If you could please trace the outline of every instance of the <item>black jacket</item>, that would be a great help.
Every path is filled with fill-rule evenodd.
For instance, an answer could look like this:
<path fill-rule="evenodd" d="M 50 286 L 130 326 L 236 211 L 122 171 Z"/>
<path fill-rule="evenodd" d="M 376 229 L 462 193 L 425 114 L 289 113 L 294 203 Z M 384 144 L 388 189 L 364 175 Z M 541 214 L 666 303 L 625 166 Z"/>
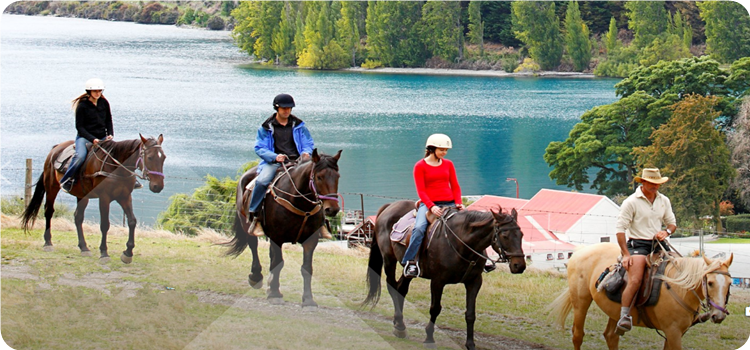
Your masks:
<path fill-rule="evenodd" d="M 83 137 L 92 143 L 94 139 L 103 139 L 109 135 L 114 136 L 112 121 L 112 117 L 108 101 L 103 97 L 98 99 L 96 106 L 90 100 L 86 99 L 79 101 L 76 111 L 76 127 L 79 136 Z"/>

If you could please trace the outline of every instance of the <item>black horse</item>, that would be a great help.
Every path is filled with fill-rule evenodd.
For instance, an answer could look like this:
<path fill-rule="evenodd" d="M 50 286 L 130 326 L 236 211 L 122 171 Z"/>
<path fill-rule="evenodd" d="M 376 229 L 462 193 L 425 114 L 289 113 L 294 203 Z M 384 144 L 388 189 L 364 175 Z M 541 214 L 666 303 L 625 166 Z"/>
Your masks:
<path fill-rule="evenodd" d="M 510 269 L 512 273 L 522 273 L 526 267 L 522 246 L 522 233 L 516 221 L 517 214 L 514 208 L 511 214 L 504 214 L 499 207 L 498 212 L 483 212 L 466 210 L 456 211 L 452 209 L 439 218 L 440 226 L 429 243 L 429 249 L 421 248 L 419 255 L 419 264 L 422 278 L 431 279 L 431 292 L 430 321 L 425 328 L 426 332 L 425 347 L 435 347 L 433 335 L 435 322 L 441 311 L 441 299 L 445 285 L 463 283 L 466 289 L 466 312 L 467 334 L 466 347 L 470 350 L 475 349 L 473 331 L 474 327 L 476 299 L 482 284 L 482 273 L 486 260 L 483 253 L 490 245 L 502 258 L 510 260 Z M 369 292 L 363 304 L 375 306 L 379 300 L 381 288 L 381 274 L 384 264 L 388 289 L 394 304 L 394 334 L 401 338 L 406 337 L 406 328 L 403 321 L 403 305 L 412 279 L 401 277 L 396 281 L 396 266 L 403 257 L 406 247 L 390 240 L 391 228 L 401 217 L 414 208 L 414 201 L 399 201 L 381 207 L 376 220 L 375 233 L 370 252 L 367 277 Z"/>
<path fill-rule="evenodd" d="M 271 277 L 269 283 L 268 298 L 271 303 L 283 302 L 283 296 L 279 289 L 279 280 L 280 272 L 283 267 L 283 257 L 281 247 L 284 243 L 301 243 L 304 251 L 303 263 L 301 271 L 304 280 L 303 307 L 316 307 L 311 290 L 312 264 L 313 254 L 319 239 L 318 231 L 324 224 L 325 216 L 334 217 L 340 210 L 338 199 L 338 184 L 339 176 L 337 163 L 340 157 L 341 150 L 334 156 L 320 154 L 314 149 L 310 161 L 304 161 L 288 170 L 282 169 L 285 173 L 269 187 L 273 193 L 265 198 L 258 222 L 271 242 L 269 254 Z M 236 200 L 237 205 L 234 226 L 235 237 L 231 241 L 226 243 L 230 248 L 226 255 L 239 256 L 248 245 L 252 251 L 253 259 L 249 283 L 254 288 L 261 288 L 263 279 L 262 270 L 257 251 L 259 238 L 249 233 L 249 225 L 244 215 L 244 192 L 248 183 L 257 176 L 255 166 L 243 174 L 238 182 Z"/>
<path fill-rule="evenodd" d="M 82 225 L 87 204 L 91 198 L 99 198 L 100 224 L 102 237 L 100 247 L 100 260 L 104 262 L 108 261 L 107 234 L 110 226 L 109 215 L 111 202 L 115 200 L 119 203 L 127 217 L 129 235 L 125 250 L 121 255 L 121 261 L 128 263 L 132 262 L 135 239 L 136 218 L 133 212 L 132 199 L 131 195 L 137 176 L 149 180 L 149 190 L 155 193 L 160 193 L 164 186 L 163 166 L 166 156 L 162 150 L 163 136 L 146 138 L 141 135 L 139 139 L 120 141 L 102 141 L 89 152 L 80 172 L 80 178 L 71 189 L 70 194 L 78 198 L 75 214 L 75 224 L 78 234 L 79 248 L 83 257 L 91 255 L 83 234 Z M 51 234 L 51 221 L 54 211 L 54 202 L 60 190 L 60 180 L 64 173 L 55 168 L 55 160 L 74 141 L 67 141 L 54 146 L 45 160 L 43 171 L 37 182 L 33 197 L 22 215 L 22 224 L 25 231 L 32 227 L 46 194 L 45 213 L 46 224 L 44 236 L 44 250 L 49 251 L 53 250 Z M 142 175 L 137 174 L 135 170 L 140 170 Z"/>

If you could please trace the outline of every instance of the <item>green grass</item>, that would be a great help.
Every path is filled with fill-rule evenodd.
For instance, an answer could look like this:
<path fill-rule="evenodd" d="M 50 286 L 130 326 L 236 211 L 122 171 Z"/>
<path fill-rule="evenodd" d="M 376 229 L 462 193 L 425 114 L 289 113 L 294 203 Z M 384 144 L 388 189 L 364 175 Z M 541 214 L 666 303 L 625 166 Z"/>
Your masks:
<path fill-rule="evenodd" d="M 708 244 L 750 244 L 750 238 L 720 238 L 714 241 L 706 242 Z"/>
<path fill-rule="evenodd" d="M 42 232 L 37 229 L 25 235 L 21 230 L 9 228 L 4 224 L 2 231 L 2 337 L 14 349 L 89 349 L 110 348 L 133 349 L 225 349 L 246 348 L 271 349 L 421 349 L 425 324 L 429 318 L 429 281 L 420 279 L 412 283 L 404 311 L 410 339 L 398 339 L 391 335 L 393 306 L 384 286 L 379 304 L 373 309 L 360 310 L 359 305 L 367 293 L 364 278 L 367 264 L 364 252 L 355 253 L 319 248 L 315 255 L 313 293 L 321 308 L 311 311 L 301 309 L 302 280 L 300 274 L 302 255 L 300 246 L 285 246 L 285 267 L 281 274 L 281 289 L 287 303 L 281 306 L 269 305 L 265 299 L 265 289 L 253 290 L 247 283 L 251 257 L 247 251 L 237 259 L 223 257 L 224 249 L 203 238 L 174 237 L 137 232 L 134 262 L 127 266 L 117 259 L 127 237 L 121 232 L 109 236 L 111 262 L 99 264 L 96 257 L 80 257 L 75 232 L 53 232 L 54 252 L 42 252 Z M 479 335 L 500 335 L 560 349 L 571 349 L 569 316 L 565 332 L 555 328 L 546 319 L 546 306 L 567 286 L 564 278 L 554 273 L 528 271 L 521 275 L 513 275 L 502 268 L 484 276 L 484 284 L 478 298 L 476 330 Z M 750 332 L 750 318 L 744 317 L 744 308 L 750 304 L 750 293 L 733 292 L 730 316 L 720 325 L 706 323 L 692 328 L 684 338 L 684 349 L 737 349 L 745 343 Z M 443 308 L 437 326 L 457 330 L 435 334 L 440 349 L 461 349 L 465 339 L 464 303 L 465 293 L 462 284 L 446 287 L 442 302 Z M 606 348 L 601 334 L 607 318 L 593 305 L 586 323 L 585 350 Z M 660 348 L 663 340 L 651 330 L 635 329 L 620 342 L 623 349 Z M 268 251 L 264 244 L 260 251 L 264 274 L 268 279 Z M 97 234 L 86 234 L 87 240 L 95 253 L 101 236 Z M 230 302 L 204 302 L 204 297 L 225 298 Z M 13 278 L 12 271 L 26 273 L 27 279 Z M 478 341 L 479 348 L 494 348 Z M 64 282 L 87 281 L 86 285 Z"/>

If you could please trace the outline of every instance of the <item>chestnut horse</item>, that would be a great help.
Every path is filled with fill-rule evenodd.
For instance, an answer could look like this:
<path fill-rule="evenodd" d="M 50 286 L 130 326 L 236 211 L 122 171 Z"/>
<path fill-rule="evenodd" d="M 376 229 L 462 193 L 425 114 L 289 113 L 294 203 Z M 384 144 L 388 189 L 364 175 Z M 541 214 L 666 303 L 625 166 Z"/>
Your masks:
<path fill-rule="evenodd" d="M 317 307 L 311 291 L 312 266 L 313 254 L 319 239 L 318 231 L 324 224 L 325 216 L 334 217 L 340 210 L 338 202 L 338 191 L 339 169 L 337 163 L 341 154 L 341 150 L 334 156 L 320 154 L 314 149 L 310 161 L 303 161 L 290 169 L 282 168 L 283 174 L 269 188 L 273 193 L 264 198 L 262 211 L 258 215 L 258 222 L 271 242 L 269 253 L 271 274 L 267 298 L 272 303 L 283 303 L 283 295 L 280 291 L 280 273 L 284 263 L 281 247 L 285 243 L 301 243 L 304 252 L 303 264 L 301 270 L 304 286 L 302 301 L 302 307 Z M 250 286 L 257 289 L 262 287 L 263 277 L 258 252 L 258 237 L 249 233 L 249 224 L 244 216 L 245 204 L 243 200 L 247 184 L 257 176 L 257 168 L 253 167 L 243 174 L 238 182 L 236 197 L 236 211 L 234 225 L 235 236 L 231 241 L 223 244 L 230 247 L 226 255 L 239 256 L 249 245 L 253 258 L 251 272 L 248 278 Z"/>
<path fill-rule="evenodd" d="M 522 233 L 516 221 L 517 213 L 514 208 L 511 214 L 504 214 L 499 207 L 498 212 L 483 212 L 468 210 L 457 211 L 453 209 L 447 210 L 441 221 L 440 227 L 428 243 L 430 249 L 421 249 L 419 255 L 419 264 L 422 278 L 431 279 L 431 293 L 430 320 L 426 327 L 426 338 L 423 344 L 427 347 L 435 347 L 435 342 L 433 337 L 435 322 L 442 309 L 441 300 L 444 287 L 448 284 L 464 283 L 466 291 L 466 314 L 467 334 L 466 347 L 470 350 L 475 349 L 474 330 L 476 299 L 482 284 L 482 273 L 487 257 L 482 254 L 489 245 L 504 259 L 509 260 L 511 273 L 522 273 L 526 267 L 522 245 Z M 396 268 L 405 253 L 406 247 L 390 239 L 391 229 L 398 220 L 414 208 L 414 202 L 406 200 L 385 205 L 379 209 L 369 258 L 367 278 L 369 289 L 368 294 L 362 306 L 369 304 L 374 307 L 378 302 L 381 290 L 381 273 L 384 268 L 389 292 L 394 305 L 394 333 L 397 337 L 405 338 L 407 334 L 403 319 L 403 305 L 412 279 L 402 276 L 396 281 Z"/>
<path fill-rule="evenodd" d="M 86 206 L 91 198 L 99 198 L 100 226 L 102 237 L 100 247 L 100 262 L 107 262 L 109 258 L 107 247 L 107 233 L 110 226 L 109 215 L 111 202 L 115 200 L 119 203 L 127 217 L 129 232 L 126 250 L 122 252 L 121 259 L 126 264 L 132 262 L 136 221 L 133 211 L 131 195 L 137 176 L 149 180 L 149 190 L 158 194 L 164 187 L 163 163 L 166 157 L 162 149 L 163 135 L 156 138 L 145 138 L 141 135 L 139 139 L 120 141 L 102 141 L 91 149 L 84 164 L 80 169 L 78 178 L 71 190 L 70 194 L 78 198 L 75 213 L 75 224 L 78 236 L 78 245 L 82 256 L 92 256 L 83 234 L 82 226 Z M 46 192 L 45 216 L 44 251 L 53 251 L 50 226 L 54 210 L 54 202 L 60 190 L 60 180 L 64 174 L 56 169 L 54 163 L 59 154 L 74 141 L 67 141 L 54 146 L 45 160 L 43 171 L 37 182 L 33 197 L 22 215 L 22 224 L 26 232 L 34 224 Z M 137 174 L 135 170 L 140 170 L 142 175 Z"/>
<path fill-rule="evenodd" d="M 664 332 L 665 341 L 663 349 L 682 349 L 682 336 L 693 324 L 706 321 L 710 318 L 713 323 L 721 323 L 728 313 L 726 309 L 731 281 L 728 269 L 732 262 L 733 254 L 726 261 L 712 260 L 705 258 L 677 257 L 671 259 L 665 271 L 657 305 L 644 308 L 645 315 L 656 329 Z M 609 266 L 615 264 L 621 253 L 619 245 L 610 243 L 599 243 L 575 251 L 568 264 L 567 270 L 569 287 L 550 305 L 550 316 L 555 317 L 559 326 L 563 327 L 568 314 L 573 310 L 574 315 L 572 332 L 574 349 L 580 349 L 584 336 L 584 324 L 589 306 L 594 301 L 609 318 L 604 334 L 609 349 L 618 349 L 619 337 L 616 333 L 616 324 L 620 317 L 621 304 L 608 299 L 604 291 L 598 292 L 595 285 L 601 273 Z M 639 315 L 637 308 L 633 307 L 631 311 L 634 326 L 647 327 L 643 315 Z"/>

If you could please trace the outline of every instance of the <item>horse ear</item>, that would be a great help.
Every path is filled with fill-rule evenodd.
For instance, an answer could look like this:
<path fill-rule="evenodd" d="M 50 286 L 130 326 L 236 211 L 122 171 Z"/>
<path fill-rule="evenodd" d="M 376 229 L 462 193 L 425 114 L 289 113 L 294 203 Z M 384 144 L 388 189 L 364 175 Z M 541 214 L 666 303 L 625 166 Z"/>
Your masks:
<path fill-rule="evenodd" d="M 158 142 L 160 146 L 163 142 L 163 134 L 160 134 L 158 137 Z"/>
<path fill-rule="evenodd" d="M 146 144 L 147 140 L 147 139 L 142 136 L 143 135 L 139 133 L 139 136 L 143 144 Z"/>
<path fill-rule="evenodd" d="M 313 162 L 318 162 L 320 159 L 320 157 L 317 151 L 317 148 L 315 148 L 313 149 L 312 158 Z"/>
<path fill-rule="evenodd" d="M 514 220 L 517 220 L 517 212 L 515 208 L 513 208 L 511 214 Z"/>
<path fill-rule="evenodd" d="M 707 257 L 706 257 L 704 253 L 703 258 L 707 266 L 710 265 L 711 265 L 712 261 Z"/>
<path fill-rule="evenodd" d="M 340 156 L 342 152 L 342 150 L 339 150 L 335 156 L 333 158 L 337 160 L 337 162 L 340 158 Z"/>
<path fill-rule="evenodd" d="M 731 264 L 733 259 L 733 253 L 730 253 L 730 257 L 725 261 L 721 264 L 724 265 L 728 268 Z"/>

